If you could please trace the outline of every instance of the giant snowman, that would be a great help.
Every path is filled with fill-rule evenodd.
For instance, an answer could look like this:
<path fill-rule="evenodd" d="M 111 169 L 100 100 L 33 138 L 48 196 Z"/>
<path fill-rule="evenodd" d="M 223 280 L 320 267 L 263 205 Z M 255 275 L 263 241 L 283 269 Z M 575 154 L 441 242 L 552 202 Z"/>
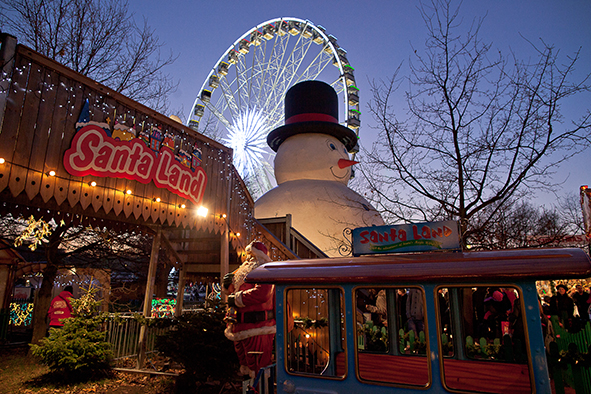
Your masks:
<path fill-rule="evenodd" d="M 285 125 L 274 130 L 268 135 L 267 142 L 276 153 L 274 164 L 274 172 L 278 185 L 259 198 L 255 204 L 255 217 L 259 219 L 281 217 L 291 214 L 293 227 L 329 256 L 339 256 L 339 249 L 351 243 L 343 234 L 345 229 L 385 224 L 380 215 L 362 196 L 347 187 L 351 174 L 351 166 L 357 162 L 350 160 L 348 153 L 357 145 L 357 136 L 352 130 L 338 123 L 338 97 L 331 85 L 318 81 L 306 81 L 290 87 L 285 98 Z"/>

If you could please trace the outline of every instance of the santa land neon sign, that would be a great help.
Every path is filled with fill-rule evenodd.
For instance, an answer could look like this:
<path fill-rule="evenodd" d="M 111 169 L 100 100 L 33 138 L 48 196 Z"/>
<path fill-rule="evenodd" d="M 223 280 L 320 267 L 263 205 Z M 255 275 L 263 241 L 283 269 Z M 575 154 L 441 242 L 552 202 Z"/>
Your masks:
<path fill-rule="evenodd" d="M 353 243 L 353 255 L 404 252 L 410 252 L 427 251 L 443 249 L 460 249 L 458 224 L 454 221 L 442 221 L 440 222 L 433 222 L 391 226 L 377 226 L 357 228 L 352 231 Z"/>
<path fill-rule="evenodd" d="M 164 188 L 177 195 L 192 201 L 197 205 L 201 204 L 207 182 L 207 175 L 202 167 L 191 169 L 177 161 L 173 151 L 164 145 L 157 154 L 153 151 L 139 138 L 135 138 L 128 141 L 119 141 L 107 135 L 104 129 L 94 124 L 90 124 L 81 128 L 74 137 L 70 148 L 65 152 L 63 161 L 65 169 L 72 175 L 82 177 L 88 175 L 100 177 L 113 177 L 134 180 L 144 184 L 153 181 L 157 187 Z"/>

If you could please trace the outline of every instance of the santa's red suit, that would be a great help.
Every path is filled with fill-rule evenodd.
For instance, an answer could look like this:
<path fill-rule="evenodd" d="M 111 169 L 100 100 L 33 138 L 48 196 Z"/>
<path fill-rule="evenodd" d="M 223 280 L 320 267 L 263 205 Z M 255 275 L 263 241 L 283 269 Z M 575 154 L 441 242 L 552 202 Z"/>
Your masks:
<path fill-rule="evenodd" d="M 230 277 L 224 278 L 224 287 L 231 293 L 228 297 L 228 305 L 236 309 L 235 322 L 228 324 L 225 333 L 226 337 L 233 341 L 240 363 L 240 372 L 254 377 L 260 368 L 271 364 L 274 337 L 276 330 L 274 314 L 274 285 L 245 283 L 246 276 L 261 264 L 272 261 L 267 254 L 267 248 L 260 242 L 253 242 L 244 249 L 251 257 L 241 265 L 233 274 L 231 285 L 227 282 Z"/>

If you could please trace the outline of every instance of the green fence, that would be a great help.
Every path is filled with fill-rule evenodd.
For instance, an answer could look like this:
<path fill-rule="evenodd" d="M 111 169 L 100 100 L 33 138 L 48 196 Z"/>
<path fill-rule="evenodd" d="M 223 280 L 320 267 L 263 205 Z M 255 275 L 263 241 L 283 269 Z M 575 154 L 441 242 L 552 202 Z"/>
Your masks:
<path fill-rule="evenodd" d="M 575 390 L 576 394 L 591 394 L 591 324 L 588 322 L 579 332 L 571 333 L 560 327 L 557 316 L 553 316 L 551 320 L 555 333 L 556 338 L 555 342 L 550 343 L 548 361 L 550 372 L 554 381 L 555 393 L 560 394 L 565 394 L 565 386 L 569 386 Z"/>

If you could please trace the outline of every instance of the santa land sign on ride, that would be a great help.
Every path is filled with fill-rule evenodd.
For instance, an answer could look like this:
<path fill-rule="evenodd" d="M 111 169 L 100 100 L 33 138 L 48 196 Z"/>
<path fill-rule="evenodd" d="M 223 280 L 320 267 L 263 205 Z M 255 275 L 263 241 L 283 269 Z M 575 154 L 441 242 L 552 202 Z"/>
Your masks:
<path fill-rule="evenodd" d="M 409 252 L 428 251 L 442 249 L 460 249 L 458 225 L 456 221 L 442 221 L 440 222 L 434 222 L 389 226 L 377 226 L 357 228 L 353 230 L 352 234 L 353 238 L 353 255 L 400 252 Z"/>

